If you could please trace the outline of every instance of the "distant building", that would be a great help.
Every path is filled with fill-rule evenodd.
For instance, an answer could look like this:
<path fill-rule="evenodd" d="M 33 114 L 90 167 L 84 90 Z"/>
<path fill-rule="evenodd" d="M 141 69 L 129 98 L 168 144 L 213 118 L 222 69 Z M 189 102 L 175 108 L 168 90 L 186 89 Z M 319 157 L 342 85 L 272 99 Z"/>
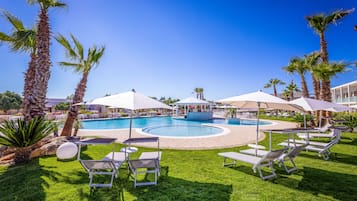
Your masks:
<path fill-rule="evenodd" d="M 332 102 L 339 104 L 350 106 L 352 105 L 356 105 L 357 103 L 357 80 L 355 81 L 354 81 L 344 84 L 331 88 L 332 100 Z"/>
<path fill-rule="evenodd" d="M 55 110 L 55 106 L 60 103 L 66 103 L 70 102 L 70 100 L 61 98 L 47 98 L 46 101 L 46 105 L 45 103 L 46 110 L 50 112 L 54 112 Z"/>

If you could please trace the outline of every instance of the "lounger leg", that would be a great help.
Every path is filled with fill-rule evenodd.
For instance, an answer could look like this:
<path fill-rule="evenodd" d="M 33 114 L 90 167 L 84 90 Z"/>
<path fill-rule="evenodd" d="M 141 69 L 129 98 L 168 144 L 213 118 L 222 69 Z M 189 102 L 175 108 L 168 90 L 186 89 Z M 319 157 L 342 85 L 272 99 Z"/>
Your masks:
<path fill-rule="evenodd" d="M 231 165 L 236 166 L 236 160 L 232 160 L 234 161 L 231 163 L 226 163 L 227 158 L 226 157 L 224 158 L 223 167 Z"/>

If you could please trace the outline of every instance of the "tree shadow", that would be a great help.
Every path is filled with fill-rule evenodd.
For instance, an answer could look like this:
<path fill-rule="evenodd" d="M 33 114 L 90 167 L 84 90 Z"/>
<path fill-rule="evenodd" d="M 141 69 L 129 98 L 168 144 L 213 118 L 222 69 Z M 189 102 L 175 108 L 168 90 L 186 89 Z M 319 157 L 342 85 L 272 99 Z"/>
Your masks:
<path fill-rule="evenodd" d="M 46 195 L 44 191 L 44 187 L 50 187 L 46 179 L 54 181 L 58 181 L 58 177 L 61 176 L 58 172 L 52 171 L 50 169 L 55 167 L 41 166 L 39 163 L 39 158 L 34 158 L 29 163 L 21 165 L 11 166 L 5 170 L 0 172 L 0 196 L 1 200 L 7 200 L 11 201 L 16 200 L 46 200 Z"/>
<path fill-rule="evenodd" d="M 158 182 L 158 185 L 147 186 L 143 186 L 135 188 L 132 181 L 128 182 L 126 186 L 126 190 L 137 197 L 136 201 L 137 200 L 177 200 L 183 201 L 202 200 L 215 200 L 226 201 L 230 200 L 230 196 L 233 190 L 232 185 L 228 185 L 213 183 L 205 183 L 194 181 L 190 181 L 179 178 L 172 177 L 168 176 L 169 167 L 161 167 L 161 175 Z"/>
<path fill-rule="evenodd" d="M 284 177 L 279 180 L 275 180 L 274 183 L 286 186 L 287 187 L 299 190 L 310 193 L 314 195 L 319 195 L 330 196 L 336 199 L 341 200 L 357 200 L 357 176 L 355 175 L 340 173 L 318 169 L 309 167 L 305 167 L 302 169 L 295 173 L 303 177 L 301 181 L 295 179 Z"/>
<path fill-rule="evenodd" d="M 334 162 L 343 163 L 350 165 L 357 165 L 357 156 L 353 155 L 350 155 L 342 153 L 332 152 L 328 161 Z M 314 152 L 303 152 L 299 155 L 307 158 L 325 161 L 323 158 L 318 156 L 318 153 Z"/>
<path fill-rule="evenodd" d="M 136 197 L 136 200 L 184 200 L 213 200 L 228 201 L 233 190 L 231 185 L 227 185 L 212 183 L 205 183 L 185 180 L 180 178 L 176 178 L 168 176 L 169 168 L 166 166 L 162 166 L 160 175 L 157 185 L 134 187 L 134 182 L 125 165 L 120 170 L 119 177 L 114 180 L 113 188 L 90 188 L 90 194 L 86 193 L 81 190 L 80 195 L 82 200 L 88 199 L 92 201 L 97 200 L 125 200 L 124 193 L 126 191 Z M 76 171 L 75 173 L 80 175 L 82 179 L 74 180 L 69 178 L 66 182 L 73 184 L 79 184 L 88 183 L 88 173 Z"/>

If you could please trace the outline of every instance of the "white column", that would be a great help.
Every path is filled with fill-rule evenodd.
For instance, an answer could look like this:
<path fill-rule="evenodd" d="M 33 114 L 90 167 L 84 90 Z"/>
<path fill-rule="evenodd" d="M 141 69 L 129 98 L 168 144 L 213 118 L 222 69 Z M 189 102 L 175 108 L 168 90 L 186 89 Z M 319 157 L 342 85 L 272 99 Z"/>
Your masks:
<path fill-rule="evenodd" d="M 341 101 L 342 103 L 343 96 L 342 91 L 342 87 L 340 89 L 340 93 Z"/>
<path fill-rule="evenodd" d="M 350 85 L 347 85 L 348 101 L 349 103 L 351 101 L 350 96 Z"/>

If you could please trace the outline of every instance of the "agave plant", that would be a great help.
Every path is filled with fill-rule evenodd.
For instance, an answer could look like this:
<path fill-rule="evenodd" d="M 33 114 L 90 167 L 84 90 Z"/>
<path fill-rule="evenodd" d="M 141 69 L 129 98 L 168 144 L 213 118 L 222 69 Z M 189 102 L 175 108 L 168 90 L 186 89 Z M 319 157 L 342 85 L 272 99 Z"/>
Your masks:
<path fill-rule="evenodd" d="M 15 154 L 15 158 L 14 160 L 15 164 L 24 162 L 28 162 L 31 152 L 30 146 L 38 142 L 42 139 L 50 134 L 54 131 L 54 125 L 53 123 L 42 118 L 34 118 L 28 121 L 20 119 L 14 121 L 10 120 L 5 121 L 0 126 L 0 144 L 16 148 Z"/>

